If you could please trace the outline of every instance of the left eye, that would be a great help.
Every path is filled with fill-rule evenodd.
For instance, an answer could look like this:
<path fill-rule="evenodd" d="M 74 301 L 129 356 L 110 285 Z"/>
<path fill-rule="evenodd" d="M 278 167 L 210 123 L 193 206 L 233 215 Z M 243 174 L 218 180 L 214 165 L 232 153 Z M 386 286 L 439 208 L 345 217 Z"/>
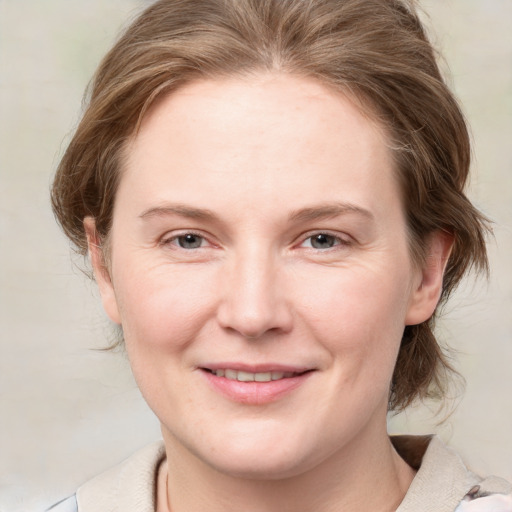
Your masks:
<path fill-rule="evenodd" d="M 192 233 L 187 233 L 182 235 L 176 236 L 169 240 L 169 242 L 179 246 L 180 248 L 187 249 L 195 249 L 203 246 L 206 242 L 205 238 L 199 235 Z"/>
<path fill-rule="evenodd" d="M 303 242 L 303 246 L 310 247 L 317 249 L 328 249 L 340 244 L 341 242 L 340 238 L 326 233 L 319 233 L 309 237 Z"/>

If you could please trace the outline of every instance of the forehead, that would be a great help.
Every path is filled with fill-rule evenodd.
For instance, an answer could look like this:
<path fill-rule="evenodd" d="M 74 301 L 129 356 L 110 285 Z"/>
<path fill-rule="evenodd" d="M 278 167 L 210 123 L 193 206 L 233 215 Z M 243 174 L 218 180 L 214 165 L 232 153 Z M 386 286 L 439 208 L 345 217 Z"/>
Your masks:
<path fill-rule="evenodd" d="M 378 195 L 387 190 L 393 200 L 398 200 L 391 153 L 384 130 L 344 95 L 313 79 L 280 74 L 264 74 L 256 76 L 218 80 L 201 80 L 187 85 L 159 100 L 147 113 L 136 136 L 128 143 L 119 194 L 131 184 L 132 192 L 139 191 L 137 202 L 165 200 L 182 199 L 192 185 L 195 199 L 210 202 L 212 207 L 226 199 L 245 202 L 247 207 L 282 202 L 285 193 L 287 201 L 308 202 L 349 200 L 366 202 L 365 207 L 378 207 L 372 204 Z"/>
<path fill-rule="evenodd" d="M 378 136 L 385 143 L 387 138 L 383 127 L 376 121 L 377 115 L 373 115 L 373 106 L 330 85 L 313 78 L 275 72 L 269 72 L 223 79 L 198 79 L 156 100 L 145 115 L 139 131 L 131 141 L 141 142 L 148 133 L 162 130 L 162 122 L 166 122 L 168 132 L 174 127 L 176 134 L 184 133 L 183 128 L 200 124 L 206 129 L 212 129 L 209 135 L 223 136 L 234 126 L 245 128 L 241 134 L 252 131 L 252 135 L 262 135 L 261 128 L 268 132 L 273 128 L 278 128 L 284 137 L 288 133 L 294 137 L 317 135 L 317 139 L 323 138 L 327 144 L 335 137 L 338 143 L 342 140 L 338 135 L 347 135 L 342 133 L 345 126 L 360 130 L 359 137 L 364 131 L 370 137 Z M 303 121 L 307 117 L 310 123 L 302 123 L 293 126 L 294 132 L 289 129 L 295 120 Z M 279 118 L 282 124 L 278 126 L 276 122 Z M 332 138 L 326 132 L 331 129 Z M 202 132 L 196 132 L 198 139 Z"/>

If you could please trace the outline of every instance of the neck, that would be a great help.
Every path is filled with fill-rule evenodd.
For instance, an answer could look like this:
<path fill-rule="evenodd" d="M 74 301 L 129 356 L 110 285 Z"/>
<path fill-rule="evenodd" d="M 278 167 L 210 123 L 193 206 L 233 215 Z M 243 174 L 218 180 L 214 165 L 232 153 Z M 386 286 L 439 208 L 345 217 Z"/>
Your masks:
<path fill-rule="evenodd" d="M 367 435 L 360 435 L 350 443 L 349 447 L 339 451 L 312 468 L 295 476 L 281 479 L 248 479 L 222 473 L 198 459 L 167 433 L 164 437 L 168 456 L 164 474 L 167 480 L 167 502 L 172 512 L 191 512 L 207 510 L 211 512 L 233 512 L 241 510 L 248 512 L 309 512 L 313 510 L 317 512 L 354 512 L 362 510 L 395 511 L 402 500 L 414 476 L 414 472 L 399 456 L 394 449 L 384 428 L 382 434 L 371 440 Z"/>

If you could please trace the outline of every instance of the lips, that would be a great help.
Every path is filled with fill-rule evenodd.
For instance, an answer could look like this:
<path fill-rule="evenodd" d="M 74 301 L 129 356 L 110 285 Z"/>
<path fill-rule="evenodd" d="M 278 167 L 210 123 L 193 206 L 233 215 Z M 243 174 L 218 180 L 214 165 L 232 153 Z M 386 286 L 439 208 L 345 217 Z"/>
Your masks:
<path fill-rule="evenodd" d="M 269 382 L 297 376 L 305 372 L 288 372 L 278 371 L 256 372 L 243 371 L 230 368 L 222 368 L 224 369 L 206 370 L 219 377 L 224 377 L 230 380 L 236 380 L 240 382 Z"/>
<path fill-rule="evenodd" d="M 312 373 L 314 369 L 296 368 L 281 365 L 253 366 L 226 363 L 198 368 L 206 378 L 214 390 L 230 400 L 245 404 L 260 405 L 272 402 L 282 398 L 304 384 Z"/>

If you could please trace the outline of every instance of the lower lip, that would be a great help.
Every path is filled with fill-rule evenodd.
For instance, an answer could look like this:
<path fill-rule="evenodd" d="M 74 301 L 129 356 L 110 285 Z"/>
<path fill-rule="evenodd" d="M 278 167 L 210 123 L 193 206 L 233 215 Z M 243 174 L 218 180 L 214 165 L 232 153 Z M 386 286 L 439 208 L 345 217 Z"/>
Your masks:
<path fill-rule="evenodd" d="M 290 393 L 306 382 L 313 372 L 308 372 L 292 377 L 266 382 L 242 382 L 235 380 L 228 379 L 224 377 L 219 377 L 210 372 L 205 370 L 201 370 L 211 386 L 218 392 L 233 401 L 245 404 L 256 405 L 260 405 L 273 402 L 281 398 Z"/>

